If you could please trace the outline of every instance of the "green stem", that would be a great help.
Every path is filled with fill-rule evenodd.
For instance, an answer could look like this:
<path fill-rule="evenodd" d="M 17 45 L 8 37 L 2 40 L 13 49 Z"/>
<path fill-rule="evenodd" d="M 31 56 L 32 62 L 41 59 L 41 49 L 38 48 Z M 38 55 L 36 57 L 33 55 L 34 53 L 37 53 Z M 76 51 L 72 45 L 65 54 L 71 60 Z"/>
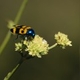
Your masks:
<path fill-rule="evenodd" d="M 19 21 L 24 9 L 28 1 L 29 0 L 24 0 L 20 8 L 14 21 L 14 22 L 16 25 Z"/>
<path fill-rule="evenodd" d="M 3 79 L 5 80 L 9 80 L 16 71 L 20 66 L 23 62 L 24 61 L 26 60 L 23 58 L 21 58 L 21 59 L 14 69 L 10 72 L 9 72 L 5 78 Z"/>
<path fill-rule="evenodd" d="M 0 56 L 1 54 L 9 40 L 11 35 L 9 31 L 8 32 L 3 42 L 0 47 Z"/>
<path fill-rule="evenodd" d="M 57 43 L 55 43 L 55 44 L 51 46 L 48 48 L 49 50 L 57 46 Z"/>
<path fill-rule="evenodd" d="M 28 1 L 29 0 L 24 0 L 20 8 L 14 21 L 14 22 L 16 25 L 19 21 L 25 7 Z M 11 35 L 9 31 L 8 32 L 4 40 L 3 41 L 3 42 L 0 47 L 0 54 L 1 54 L 7 44 L 9 40 Z"/>
<path fill-rule="evenodd" d="M 12 71 L 8 73 L 6 77 L 5 76 L 4 80 L 9 80 L 10 78 L 13 74 L 18 68 L 20 65 L 21 64 L 17 64 L 17 65 Z"/>

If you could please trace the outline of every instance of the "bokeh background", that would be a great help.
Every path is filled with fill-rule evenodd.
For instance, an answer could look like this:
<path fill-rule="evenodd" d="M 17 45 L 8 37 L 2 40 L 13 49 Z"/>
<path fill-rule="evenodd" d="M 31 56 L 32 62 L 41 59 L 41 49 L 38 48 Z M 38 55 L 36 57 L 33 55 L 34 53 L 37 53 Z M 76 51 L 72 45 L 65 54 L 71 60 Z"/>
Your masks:
<path fill-rule="evenodd" d="M 60 31 L 64 33 L 69 35 L 69 39 L 72 40 L 73 47 L 68 47 L 64 50 L 59 47 L 53 48 L 55 49 L 50 50 L 48 55 L 44 56 L 40 59 L 36 58 L 25 61 L 19 68 L 11 78 L 10 80 L 80 80 L 79 77 L 80 70 L 79 69 L 80 46 L 80 0 L 29 0 L 27 5 L 23 13 L 19 22 L 19 24 L 30 25 L 35 30 L 36 34 L 38 34 L 46 39 L 50 45 L 54 44 L 55 42 L 54 38 L 54 34 Z M 3 41 L 9 29 L 7 27 L 7 20 L 14 20 L 18 11 L 23 0 L 0 0 L 0 46 Z M 3 79 L 7 74 L 9 72 L 16 66 L 19 61 L 21 57 L 18 53 L 14 51 L 14 43 L 18 41 L 15 40 L 16 36 L 11 36 L 11 37 L 7 45 L 4 50 L 0 56 L 0 80 L 4 80 Z"/>

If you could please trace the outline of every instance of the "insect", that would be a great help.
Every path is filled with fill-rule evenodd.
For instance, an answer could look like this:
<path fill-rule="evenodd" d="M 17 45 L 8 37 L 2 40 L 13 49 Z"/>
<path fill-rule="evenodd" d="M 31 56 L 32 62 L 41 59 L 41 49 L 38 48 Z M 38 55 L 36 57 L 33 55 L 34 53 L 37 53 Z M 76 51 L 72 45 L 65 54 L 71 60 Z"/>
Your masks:
<path fill-rule="evenodd" d="M 21 25 L 14 25 L 14 28 L 11 28 L 10 30 L 13 34 L 17 34 L 17 39 L 19 35 L 26 37 L 29 39 L 32 38 L 30 39 L 34 38 L 35 34 L 34 30 L 29 26 Z"/>

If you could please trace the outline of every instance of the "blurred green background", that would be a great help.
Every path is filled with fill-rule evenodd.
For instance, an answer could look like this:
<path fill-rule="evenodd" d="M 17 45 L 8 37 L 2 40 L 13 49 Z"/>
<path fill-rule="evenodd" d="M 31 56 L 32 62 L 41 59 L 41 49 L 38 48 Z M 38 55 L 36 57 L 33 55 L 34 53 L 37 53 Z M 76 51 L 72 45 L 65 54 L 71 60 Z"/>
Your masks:
<path fill-rule="evenodd" d="M 36 58 L 25 61 L 19 68 L 11 78 L 10 80 L 79 80 L 79 72 L 80 74 L 79 65 L 79 60 L 80 54 L 79 56 L 80 40 L 80 0 L 29 0 L 27 5 L 25 9 L 19 22 L 19 24 L 29 25 L 30 26 L 35 30 L 36 34 L 38 34 L 46 39 L 50 45 L 54 44 L 55 42 L 54 38 L 54 34 L 60 31 L 64 33 L 69 35 L 70 40 L 72 40 L 73 47 L 68 47 L 64 50 L 59 47 L 57 47 L 51 50 L 50 51 L 48 55 L 44 56 L 40 59 Z M 14 20 L 17 13 L 23 0 L 0 0 L 0 44 L 2 43 L 9 29 L 7 27 L 7 21 L 10 20 Z M 16 66 L 19 61 L 21 57 L 18 53 L 14 51 L 14 43 L 18 41 L 15 40 L 16 36 L 11 36 L 11 37 L 6 47 L 3 52 L 0 56 L 0 80 L 4 80 L 3 79 L 7 74 L 9 72 Z"/>

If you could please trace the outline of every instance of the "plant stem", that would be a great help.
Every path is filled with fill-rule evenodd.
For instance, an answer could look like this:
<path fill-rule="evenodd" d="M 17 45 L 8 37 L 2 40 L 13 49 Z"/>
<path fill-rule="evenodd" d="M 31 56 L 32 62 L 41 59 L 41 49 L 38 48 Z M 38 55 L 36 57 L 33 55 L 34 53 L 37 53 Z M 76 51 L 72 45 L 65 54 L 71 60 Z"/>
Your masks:
<path fill-rule="evenodd" d="M 24 0 L 20 8 L 14 21 L 15 25 L 16 24 L 18 23 L 20 19 L 24 9 L 28 1 L 29 0 Z M 11 35 L 9 31 L 7 32 L 9 33 L 7 33 L 5 38 L 2 43 L 0 47 L 0 54 L 1 54 L 7 44 L 9 40 Z"/>
<path fill-rule="evenodd" d="M 8 73 L 6 77 L 5 76 L 4 80 L 9 80 L 16 71 L 20 66 L 23 62 L 24 61 L 26 61 L 22 58 L 20 61 L 12 71 Z"/>
<path fill-rule="evenodd" d="M 19 21 L 24 9 L 28 1 L 29 0 L 24 0 L 20 8 L 14 21 L 14 22 L 16 25 Z"/>
<path fill-rule="evenodd" d="M 11 35 L 9 31 L 8 32 L 7 34 L 0 47 L 0 56 L 1 54 L 9 40 Z"/>
<path fill-rule="evenodd" d="M 12 71 L 8 73 L 6 77 L 5 76 L 4 80 L 9 80 L 10 78 L 13 74 L 18 68 L 20 65 L 18 63 L 17 65 Z"/>
<path fill-rule="evenodd" d="M 55 43 L 55 44 L 51 46 L 48 48 L 49 50 L 57 46 L 57 43 Z"/>

